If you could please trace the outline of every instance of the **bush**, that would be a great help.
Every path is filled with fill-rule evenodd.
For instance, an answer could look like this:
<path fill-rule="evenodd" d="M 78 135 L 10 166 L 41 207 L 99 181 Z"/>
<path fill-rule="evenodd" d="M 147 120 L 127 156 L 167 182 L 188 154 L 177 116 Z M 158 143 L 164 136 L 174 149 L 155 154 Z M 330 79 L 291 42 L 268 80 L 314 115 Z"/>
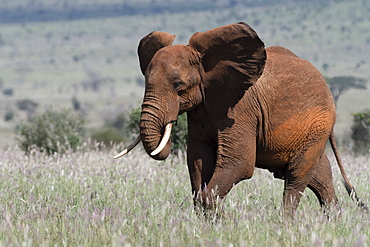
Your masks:
<path fill-rule="evenodd" d="M 125 143 L 129 139 L 131 139 L 131 136 L 138 133 L 132 126 L 136 125 L 136 114 L 135 110 L 132 110 L 131 113 L 124 112 L 119 114 L 113 119 L 106 121 L 105 125 L 102 127 L 91 131 L 91 139 L 96 141 L 96 142 L 105 144 L 105 146 L 111 146 L 111 144 Z M 139 111 L 138 122 L 140 119 L 140 113 Z M 135 114 L 135 117 L 131 116 Z"/>
<path fill-rule="evenodd" d="M 103 143 L 106 147 L 110 147 L 112 144 L 116 144 L 125 142 L 126 141 L 126 137 L 125 136 L 119 129 L 107 126 L 93 131 L 92 130 L 91 139 L 94 140 L 99 143 Z"/>
<path fill-rule="evenodd" d="M 77 111 L 81 111 L 82 108 L 81 105 L 80 101 L 75 97 L 73 97 L 72 100 L 72 105 L 74 110 Z"/>
<path fill-rule="evenodd" d="M 4 121 L 6 122 L 11 121 L 14 119 L 14 112 L 9 110 L 10 111 L 7 111 L 4 117 Z"/>
<path fill-rule="evenodd" d="M 35 102 L 35 101 L 27 99 L 22 99 L 24 100 L 19 100 L 17 101 L 17 105 L 18 109 L 26 112 L 27 113 L 27 117 L 30 122 L 35 116 L 36 108 L 38 107 L 38 103 Z"/>
<path fill-rule="evenodd" d="M 173 128 L 172 135 L 171 134 L 172 147 L 172 151 L 176 153 L 180 150 L 185 152 L 187 145 L 187 138 L 188 134 L 187 123 L 187 114 L 183 114 L 179 116 L 177 122 Z"/>
<path fill-rule="evenodd" d="M 40 150 L 49 154 L 58 153 L 63 153 L 71 149 L 76 150 L 82 143 L 85 131 L 84 126 L 85 121 L 83 117 L 70 110 L 59 111 L 61 112 L 46 111 L 43 115 L 36 117 L 33 121 L 20 124 L 18 128 L 20 136 L 19 143 L 21 148 L 28 154 L 32 148 L 36 147 L 40 149 Z"/>
<path fill-rule="evenodd" d="M 123 131 L 125 128 L 128 120 L 127 117 L 127 113 L 120 113 L 122 114 L 118 114 L 113 120 L 107 122 L 106 125 L 108 125 L 108 126 L 116 129 L 119 130 Z"/>
<path fill-rule="evenodd" d="M 35 109 L 38 105 L 39 104 L 33 101 L 28 99 L 23 99 L 25 100 L 18 100 L 17 102 L 17 106 L 19 110 L 26 111 L 30 111 L 34 112 Z"/>
<path fill-rule="evenodd" d="M 353 115 L 354 119 L 353 118 L 353 123 L 351 129 L 351 138 L 353 141 L 353 151 L 357 154 L 369 154 L 370 152 L 370 110 L 365 110 L 367 111 L 357 113 Z"/>
<path fill-rule="evenodd" d="M 136 107 L 138 108 L 133 108 L 129 114 L 129 118 L 127 123 L 125 127 L 126 127 L 129 134 L 136 136 L 140 131 L 140 123 L 141 111 L 141 107 Z"/>
<path fill-rule="evenodd" d="M 14 90 L 11 88 L 5 88 L 7 89 L 3 89 L 3 95 L 8 96 L 13 96 L 14 94 Z"/>

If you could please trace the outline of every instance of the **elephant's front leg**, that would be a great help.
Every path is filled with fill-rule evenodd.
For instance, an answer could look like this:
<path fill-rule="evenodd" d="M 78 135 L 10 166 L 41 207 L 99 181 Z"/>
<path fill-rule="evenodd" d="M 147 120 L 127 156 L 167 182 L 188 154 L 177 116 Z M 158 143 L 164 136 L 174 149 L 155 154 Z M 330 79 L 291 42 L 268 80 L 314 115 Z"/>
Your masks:
<path fill-rule="evenodd" d="M 201 141 L 194 141 L 189 135 L 188 141 L 187 156 L 188 166 L 191 183 L 194 202 L 194 205 L 196 205 L 199 199 L 202 192 L 207 186 L 212 177 L 215 170 L 216 158 L 216 148 L 209 144 L 205 143 Z"/>
<path fill-rule="evenodd" d="M 255 141 L 249 142 L 245 140 L 255 140 L 255 137 L 248 138 L 248 137 L 244 135 L 242 141 L 239 135 L 234 135 L 236 138 L 220 138 L 218 143 L 217 148 L 209 146 L 202 150 L 198 148 L 195 150 L 189 146 L 189 158 L 190 156 L 189 171 L 194 170 L 191 174 L 193 189 L 200 193 L 195 193 L 197 201 L 200 201 L 204 208 L 214 210 L 216 207 L 218 201 L 224 198 L 234 185 L 243 180 L 249 178 L 253 175 L 255 163 L 256 151 Z M 197 156 L 193 156 L 194 152 L 198 154 Z M 212 155 L 204 155 L 207 153 Z M 209 152 L 203 152 L 207 150 Z"/>
<path fill-rule="evenodd" d="M 236 184 L 243 180 L 251 178 L 254 172 L 255 162 L 255 145 L 249 145 L 247 148 L 245 144 L 244 147 L 239 146 L 240 149 L 232 149 L 228 150 L 229 155 L 225 155 L 225 153 L 218 151 L 217 163 L 212 177 L 206 188 L 202 192 L 202 198 L 203 202 L 206 202 L 205 206 L 212 209 L 216 207 L 218 200 L 216 199 L 223 199 L 228 193 L 232 188 Z M 244 153 L 239 153 L 242 149 Z"/>

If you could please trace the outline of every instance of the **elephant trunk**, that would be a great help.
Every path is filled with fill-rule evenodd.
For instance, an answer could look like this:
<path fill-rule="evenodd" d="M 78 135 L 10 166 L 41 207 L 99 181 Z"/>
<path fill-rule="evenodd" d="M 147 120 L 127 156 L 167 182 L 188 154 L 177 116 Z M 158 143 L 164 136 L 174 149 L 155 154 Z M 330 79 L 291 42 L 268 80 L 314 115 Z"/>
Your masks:
<path fill-rule="evenodd" d="M 158 153 L 154 152 L 160 144 L 168 125 L 177 119 L 178 111 L 178 107 L 171 107 L 171 105 L 175 106 L 177 104 L 162 104 L 164 103 L 159 104 L 157 100 L 144 99 L 142 106 L 142 110 L 140 122 L 140 133 L 142 142 L 145 149 L 148 154 L 153 158 L 158 160 L 162 160 L 167 158 L 171 150 L 171 143 L 170 139 L 165 143 L 163 148 Z"/>

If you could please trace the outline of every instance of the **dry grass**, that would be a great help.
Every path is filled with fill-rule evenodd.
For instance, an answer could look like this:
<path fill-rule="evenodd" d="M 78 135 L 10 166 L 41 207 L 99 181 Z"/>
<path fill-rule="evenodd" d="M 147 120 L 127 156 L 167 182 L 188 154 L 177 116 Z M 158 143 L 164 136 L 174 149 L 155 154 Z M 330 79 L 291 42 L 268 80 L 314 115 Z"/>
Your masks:
<path fill-rule="evenodd" d="M 370 242 L 370 234 L 368 230 L 369 214 L 357 208 L 349 198 L 342 185 L 337 166 L 332 164 L 337 192 L 342 208 L 341 217 L 333 217 L 329 220 L 322 214 L 316 199 L 310 191 L 305 192 L 295 219 L 287 222 L 283 220 L 280 211 L 283 181 L 276 180 L 266 171 L 258 170 L 250 181 L 243 182 L 234 188 L 223 203 L 224 217 L 218 220 L 206 219 L 194 212 L 190 193 L 190 185 L 186 166 L 183 157 L 173 157 L 164 162 L 151 161 L 142 151 L 137 150 L 117 162 L 112 159 L 115 150 L 105 151 L 93 150 L 60 155 L 48 156 L 36 152 L 31 156 L 25 156 L 17 147 L 1 151 L 0 159 L 0 246 L 175 246 L 313 246 L 367 246 Z M 348 175 L 365 202 L 369 203 L 367 196 L 370 192 L 369 177 L 370 161 L 366 158 L 343 155 Z"/>

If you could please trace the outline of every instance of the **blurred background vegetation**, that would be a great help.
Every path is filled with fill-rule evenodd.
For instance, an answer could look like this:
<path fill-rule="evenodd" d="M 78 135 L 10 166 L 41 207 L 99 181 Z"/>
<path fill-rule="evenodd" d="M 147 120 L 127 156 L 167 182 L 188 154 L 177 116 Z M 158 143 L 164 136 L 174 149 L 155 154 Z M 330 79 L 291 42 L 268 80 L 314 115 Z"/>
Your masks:
<path fill-rule="evenodd" d="M 356 120 L 356 116 L 365 116 L 370 108 L 370 92 L 367 83 L 370 79 L 370 2 L 366 0 L 343 1 L 339 0 L 259 0 L 254 1 L 230 0 L 190 0 L 185 2 L 178 0 L 73 0 L 0 0 L 0 147 L 16 144 L 16 136 L 21 135 L 20 126 L 30 123 L 36 123 L 38 118 L 49 112 L 59 113 L 64 109 L 69 109 L 84 118 L 84 136 L 106 143 L 115 142 L 126 142 L 131 140 L 141 101 L 144 91 L 144 81 L 139 69 L 136 51 L 139 40 L 151 31 L 158 30 L 176 34 L 175 43 L 186 43 L 193 33 L 240 21 L 244 21 L 253 27 L 267 46 L 276 45 L 287 47 L 302 58 L 308 60 L 322 72 L 333 92 L 337 94 L 337 123 L 335 129 L 336 135 L 343 149 L 353 150 L 353 126 L 362 126 L 365 131 L 369 131 L 366 120 Z M 186 135 L 181 129 L 175 134 L 179 145 Z M 186 119 L 179 121 L 178 128 L 185 128 Z"/>

